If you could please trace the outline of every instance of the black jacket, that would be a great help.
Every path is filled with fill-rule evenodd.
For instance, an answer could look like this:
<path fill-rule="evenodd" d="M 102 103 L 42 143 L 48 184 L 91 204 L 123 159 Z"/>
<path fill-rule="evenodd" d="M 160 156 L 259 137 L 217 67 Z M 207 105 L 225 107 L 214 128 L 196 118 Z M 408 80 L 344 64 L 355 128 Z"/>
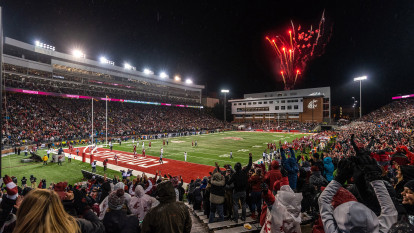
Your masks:
<path fill-rule="evenodd" d="M 125 211 L 123 210 L 110 210 L 109 212 L 105 214 L 105 216 L 103 220 L 103 223 L 105 227 L 105 232 L 108 233 L 133 233 L 138 232 L 139 228 L 139 222 L 138 218 L 134 215 L 127 215 Z"/>
<path fill-rule="evenodd" d="M 252 164 L 252 157 L 249 157 L 249 164 L 243 169 L 239 171 L 236 171 L 227 183 L 228 184 L 234 183 L 234 192 L 241 192 L 246 190 L 248 181 L 248 172 L 251 168 Z"/>

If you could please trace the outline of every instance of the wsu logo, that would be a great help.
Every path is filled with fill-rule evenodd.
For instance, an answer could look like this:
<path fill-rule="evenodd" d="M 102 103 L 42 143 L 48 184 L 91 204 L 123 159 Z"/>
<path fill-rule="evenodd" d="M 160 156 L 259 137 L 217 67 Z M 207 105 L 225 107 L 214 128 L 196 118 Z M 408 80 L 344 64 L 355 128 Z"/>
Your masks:
<path fill-rule="evenodd" d="M 309 102 L 307 107 L 309 108 L 307 109 L 315 109 L 317 106 L 316 102 L 317 104 L 317 100 L 313 100 Z"/>

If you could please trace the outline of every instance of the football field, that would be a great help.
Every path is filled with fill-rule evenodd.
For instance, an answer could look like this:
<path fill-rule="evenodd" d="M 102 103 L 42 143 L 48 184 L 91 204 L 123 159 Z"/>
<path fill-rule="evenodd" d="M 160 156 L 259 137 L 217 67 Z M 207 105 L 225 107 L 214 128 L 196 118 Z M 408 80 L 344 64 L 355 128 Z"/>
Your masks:
<path fill-rule="evenodd" d="M 267 148 L 267 143 L 276 143 L 278 147 L 279 141 L 283 143 L 286 141 L 289 142 L 297 138 L 305 136 L 307 134 L 289 133 L 246 132 L 244 131 L 231 131 L 227 132 L 217 133 L 180 137 L 168 138 L 168 146 L 167 139 L 151 140 L 140 140 L 137 149 L 137 153 L 141 155 L 142 147 L 142 143 L 144 142 L 145 153 L 152 156 L 159 157 L 161 148 L 163 148 L 163 157 L 170 159 L 184 161 L 184 152 L 187 152 L 187 162 L 213 166 L 216 161 L 221 165 L 228 164 L 234 165 L 235 162 L 248 163 L 249 153 L 252 153 L 254 161 L 261 159 L 263 153 Z M 133 144 L 130 139 L 129 141 L 120 143 L 113 143 L 113 149 L 133 153 Z M 230 153 L 231 151 L 234 159 L 230 159 Z M 151 148 L 148 146 L 151 141 Z M 165 145 L 162 144 L 165 140 Z M 197 141 L 197 146 L 194 145 Z M 134 144 L 137 145 L 136 141 Z"/>
<path fill-rule="evenodd" d="M 146 155 L 159 157 L 161 148 L 164 150 L 163 157 L 170 160 L 184 161 L 184 152 L 187 152 L 187 163 L 171 164 L 166 163 L 164 167 L 153 167 L 154 170 L 162 169 L 164 173 L 168 171 L 172 174 L 174 170 L 178 170 L 176 166 L 185 166 L 181 169 L 188 170 L 191 174 L 191 167 L 198 167 L 193 163 L 212 166 L 217 162 L 222 166 L 230 163 L 233 167 L 236 162 L 240 162 L 244 165 L 248 164 L 249 153 L 253 153 L 253 162 L 262 158 L 262 154 L 267 148 L 267 143 L 288 142 L 307 135 L 305 134 L 250 132 L 230 131 L 230 132 L 208 134 L 180 137 L 168 138 L 168 146 L 165 138 L 165 145 L 163 145 L 163 139 L 158 140 L 140 140 L 137 149 L 137 153 L 141 154 L 143 141 L 146 152 Z M 31 174 L 38 178 L 38 182 L 42 179 L 46 179 L 49 186 L 51 182 L 67 181 L 71 184 L 82 180 L 81 168 L 82 169 L 91 171 L 91 165 L 74 159 L 70 164 L 66 159 L 62 166 L 53 163 L 43 166 L 41 162 L 21 163 L 20 161 L 25 157 L 12 154 L 2 158 L 2 175 L 6 174 L 17 177 L 20 184 L 20 180 L 24 175 L 27 179 Z M 119 145 L 118 143 L 113 143 L 113 150 L 133 153 L 133 148 L 132 139 Z M 112 179 L 114 175 L 121 176 L 120 172 L 108 169 L 106 173 Z M 97 169 L 97 173 L 103 175 L 103 170 L 100 163 Z M 46 150 L 39 150 L 38 155 L 46 155 Z M 233 159 L 230 159 L 230 152 L 233 152 Z M 140 170 L 139 167 L 134 167 L 133 170 Z M 199 171 L 203 174 L 207 175 L 207 172 Z M 151 148 L 148 146 L 151 141 Z M 179 173 L 184 176 L 186 173 Z M 194 145 L 197 140 L 197 146 Z"/>

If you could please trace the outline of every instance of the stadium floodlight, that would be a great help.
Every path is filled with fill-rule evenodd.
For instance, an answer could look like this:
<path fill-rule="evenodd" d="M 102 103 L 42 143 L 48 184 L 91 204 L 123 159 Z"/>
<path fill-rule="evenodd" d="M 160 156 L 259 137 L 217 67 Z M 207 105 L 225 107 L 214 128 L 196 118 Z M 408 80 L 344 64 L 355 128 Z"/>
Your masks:
<path fill-rule="evenodd" d="M 50 50 L 55 51 L 55 47 L 41 42 L 37 40 L 35 42 L 35 46 L 38 47 Z"/>
<path fill-rule="evenodd" d="M 362 77 L 358 77 L 354 78 L 354 81 L 360 81 L 368 79 L 367 78 L 367 76 L 360 76 Z"/>
<path fill-rule="evenodd" d="M 128 63 L 124 63 L 124 68 L 130 70 L 136 70 L 136 68 Z"/>
<path fill-rule="evenodd" d="M 168 76 L 165 72 L 161 72 L 159 76 L 164 79 L 164 78 L 168 78 Z"/>
<path fill-rule="evenodd" d="M 80 50 L 78 49 L 76 49 L 72 51 L 72 55 L 77 58 L 85 58 L 85 54 Z"/>
<path fill-rule="evenodd" d="M 222 88 L 221 93 L 224 93 L 224 104 L 223 102 L 224 108 L 224 122 L 226 122 L 226 96 L 228 92 L 229 94 L 229 90 L 227 89 L 223 89 Z"/>
<path fill-rule="evenodd" d="M 174 80 L 178 82 L 181 81 L 181 77 L 177 75 L 174 77 Z"/>
<path fill-rule="evenodd" d="M 188 78 L 189 79 L 186 79 L 185 83 L 188 84 L 192 84 L 194 82 L 192 80 Z"/>
<path fill-rule="evenodd" d="M 103 56 L 101 57 L 100 58 L 100 62 L 104 64 L 107 64 L 114 65 L 114 62 L 107 59 L 107 58 Z"/>
<path fill-rule="evenodd" d="M 147 75 L 154 74 L 154 72 L 147 68 L 144 68 L 143 72 L 145 72 L 143 73 Z"/>
<path fill-rule="evenodd" d="M 363 80 L 367 80 L 367 76 L 360 76 L 362 77 L 358 77 L 354 78 L 354 81 L 359 81 L 360 85 L 360 106 L 359 104 L 360 108 L 360 119 L 362 116 L 362 82 Z"/>

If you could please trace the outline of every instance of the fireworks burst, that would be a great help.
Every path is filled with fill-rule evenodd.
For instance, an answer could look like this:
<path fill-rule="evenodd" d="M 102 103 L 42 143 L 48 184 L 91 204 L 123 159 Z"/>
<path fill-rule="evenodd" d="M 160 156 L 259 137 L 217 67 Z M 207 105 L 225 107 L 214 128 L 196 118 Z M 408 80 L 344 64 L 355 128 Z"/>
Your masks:
<path fill-rule="evenodd" d="M 266 40 L 270 43 L 276 54 L 280 63 L 280 71 L 284 85 L 284 90 L 289 90 L 293 89 L 296 82 L 303 72 L 306 67 L 306 64 L 313 58 L 321 55 L 329 39 L 331 30 L 326 30 L 324 11 L 323 13 L 317 29 L 313 29 L 311 25 L 309 30 L 305 30 L 299 24 L 296 30 L 293 20 L 291 23 L 291 27 L 286 34 L 276 36 L 272 38 L 266 36 Z"/>

